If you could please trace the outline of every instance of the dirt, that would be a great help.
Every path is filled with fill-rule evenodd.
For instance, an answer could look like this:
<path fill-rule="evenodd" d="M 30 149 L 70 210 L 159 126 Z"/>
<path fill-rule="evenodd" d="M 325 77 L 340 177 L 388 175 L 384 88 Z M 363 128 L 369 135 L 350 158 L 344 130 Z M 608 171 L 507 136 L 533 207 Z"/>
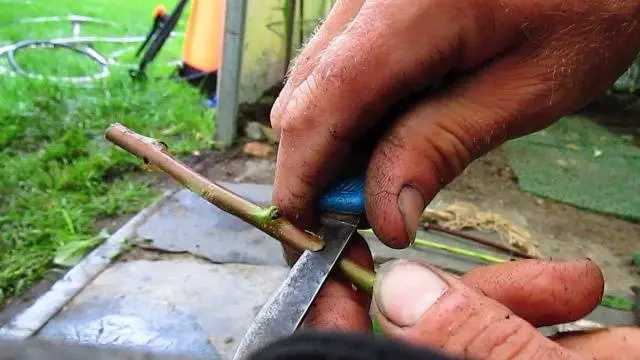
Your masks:
<path fill-rule="evenodd" d="M 628 292 L 631 285 L 640 284 L 640 276 L 631 265 L 631 256 L 633 252 L 640 250 L 640 224 L 630 222 L 613 217 L 600 215 L 550 200 L 544 200 L 520 191 L 517 186 L 517 179 L 509 167 L 504 153 L 499 149 L 473 162 L 465 172 L 445 188 L 440 195 L 444 201 L 465 201 L 473 203 L 485 210 L 498 212 L 525 226 L 540 244 L 539 249 L 543 256 L 558 259 L 581 258 L 587 257 L 598 263 L 604 273 L 608 289 Z"/>

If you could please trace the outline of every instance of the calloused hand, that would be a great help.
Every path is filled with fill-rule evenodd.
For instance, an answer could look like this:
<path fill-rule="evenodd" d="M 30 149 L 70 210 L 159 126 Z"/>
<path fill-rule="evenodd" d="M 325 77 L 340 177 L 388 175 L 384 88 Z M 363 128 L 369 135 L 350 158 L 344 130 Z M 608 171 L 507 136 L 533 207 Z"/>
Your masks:
<path fill-rule="evenodd" d="M 369 221 L 378 238 L 395 249 L 407 246 L 415 235 L 420 213 L 439 190 L 461 172 L 471 161 L 507 140 L 545 127 L 561 115 L 580 108 L 599 94 L 630 64 L 640 45 L 640 1 L 633 0 L 338 0 L 326 20 L 298 57 L 271 114 L 272 125 L 281 134 L 273 200 L 288 218 L 307 227 L 315 217 L 313 211 L 317 197 L 349 155 L 355 142 L 377 123 L 385 122 L 391 125 L 375 149 L 366 178 L 366 208 Z M 446 76 L 452 83 L 437 95 L 420 98 L 397 116 L 388 112 L 406 98 L 429 88 Z"/>

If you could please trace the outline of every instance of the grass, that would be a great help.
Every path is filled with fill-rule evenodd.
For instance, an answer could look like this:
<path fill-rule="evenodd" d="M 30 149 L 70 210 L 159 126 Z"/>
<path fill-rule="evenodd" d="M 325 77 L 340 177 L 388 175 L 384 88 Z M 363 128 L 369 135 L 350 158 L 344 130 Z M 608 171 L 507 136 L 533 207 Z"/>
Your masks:
<path fill-rule="evenodd" d="M 111 76 L 89 88 L 65 85 L 46 81 L 0 75 L 0 162 L 2 166 L 0 178 L 0 305 L 10 297 L 16 296 L 50 271 L 59 267 L 53 260 L 59 255 L 58 262 L 69 265 L 80 255 L 101 241 L 100 229 L 96 227 L 96 219 L 135 213 L 155 198 L 149 185 L 152 177 L 141 175 L 139 160 L 103 140 L 103 132 L 111 122 L 120 122 L 141 133 L 164 139 L 174 152 L 183 154 L 194 150 L 212 147 L 213 113 L 204 106 L 203 99 L 195 89 L 165 79 L 173 67 L 165 65 L 168 60 L 179 58 L 181 42 L 179 38 L 170 40 L 151 70 L 151 78 L 145 83 L 134 83 L 128 76 L 125 66 L 114 66 Z M 115 22 L 117 26 L 84 25 L 82 34 L 119 36 L 144 35 L 150 26 L 155 0 L 88 0 L 82 1 L 0 0 L 0 44 L 27 39 L 45 39 L 55 36 L 70 36 L 70 23 L 19 25 L 18 20 L 26 17 L 76 14 L 96 17 Z M 53 75 L 80 74 L 95 70 L 95 65 L 66 50 L 32 50 L 16 54 L 16 58 L 25 69 Z M 95 47 L 104 54 L 122 48 L 122 45 L 100 44 Z M 130 48 L 122 59 L 130 63 L 136 63 Z M 185 13 L 178 30 L 184 29 Z M 173 4 L 167 4 L 170 11 Z"/>

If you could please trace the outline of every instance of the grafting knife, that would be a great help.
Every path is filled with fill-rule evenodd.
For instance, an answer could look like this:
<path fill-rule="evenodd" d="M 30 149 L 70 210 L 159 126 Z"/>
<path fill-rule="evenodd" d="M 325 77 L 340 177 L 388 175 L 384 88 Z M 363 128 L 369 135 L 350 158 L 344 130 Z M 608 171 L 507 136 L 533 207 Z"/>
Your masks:
<path fill-rule="evenodd" d="M 323 212 L 321 218 L 321 227 L 318 235 L 325 241 L 325 247 L 317 252 L 305 251 L 291 269 L 288 276 L 259 312 L 236 350 L 234 360 L 245 360 L 261 348 L 275 341 L 292 334 L 300 325 L 308 310 L 331 271 L 338 261 L 349 240 L 356 231 L 364 213 L 364 176 L 357 176 L 335 183 L 324 195 L 320 201 L 320 208 Z"/>

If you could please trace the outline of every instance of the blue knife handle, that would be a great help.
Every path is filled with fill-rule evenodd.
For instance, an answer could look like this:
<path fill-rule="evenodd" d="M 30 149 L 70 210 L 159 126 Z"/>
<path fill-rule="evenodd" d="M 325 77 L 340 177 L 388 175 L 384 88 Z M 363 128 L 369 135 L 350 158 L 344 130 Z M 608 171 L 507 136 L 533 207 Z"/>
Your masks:
<path fill-rule="evenodd" d="M 365 215 L 365 198 L 364 189 L 365 179 L 364 175 L 359 175 L 342 179 L 330 185 L 320 199 L 319 204 L 320 211 L 354 215 Z"/>

